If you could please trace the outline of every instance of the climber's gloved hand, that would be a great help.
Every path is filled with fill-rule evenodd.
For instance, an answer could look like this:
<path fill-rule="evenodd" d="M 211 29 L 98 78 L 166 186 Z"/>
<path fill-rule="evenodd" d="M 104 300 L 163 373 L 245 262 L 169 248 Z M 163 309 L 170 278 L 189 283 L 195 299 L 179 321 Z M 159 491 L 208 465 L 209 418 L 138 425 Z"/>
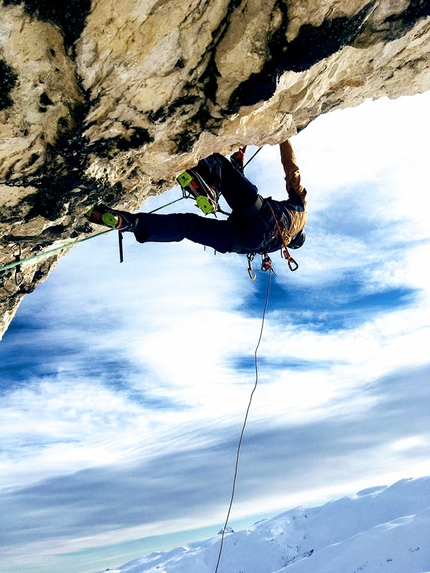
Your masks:
<path fill-rule="evenodd" d="M 230 156 L 230 161 L 234 168 L 238 170 L 242 173 L 243 173 L 244 169 L 244 163 L 246 146 L 244 146 Z"/>

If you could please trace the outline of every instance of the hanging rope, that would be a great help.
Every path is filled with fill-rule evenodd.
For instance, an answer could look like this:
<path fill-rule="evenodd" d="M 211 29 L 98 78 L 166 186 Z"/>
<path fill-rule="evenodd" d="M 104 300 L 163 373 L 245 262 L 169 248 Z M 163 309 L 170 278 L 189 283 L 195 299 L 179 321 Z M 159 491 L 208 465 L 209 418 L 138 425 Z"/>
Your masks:
<path fill-rule="evenodd" d="M 27 258 L 10 263 L 0 268 L 0 272 L 17 267 L 24 264 L 28 264 L 33 262 L 40 258 L 48 257 L 57 252 L 68 249 L 78 244 L 108 233 L 116 229 L 107 229 L 87 237 L 73 241 L 62 246 L 57 247 L 32 256 Z M 180 197 L 180 198 L 170 202 L 155 209 L 149 212 L 154 213 L 183 199 L 185 197 Z"/>
<path fill-rule="evenodd" d="M 245 168 L 254 158 L 261 150 L 263 147 L 264 146 L 260 146 L 257 150 L 245 164 L 244 163 L 243 169 L 245 169 Z"/>
<path fill-rule="evenodd" d="M 223 550 L 225 535 L 229 520 L 234 500 L 237 482 L 240 455 L 243 439 L 254 394 L 257 388 L 259 376 L 258 367 L 258 351 L 262 338 L 264 327 L 266 314 L 268 306 L 270 291 L 272 273 L 269 273 L 265 302 L 263 312 L 259 337 L 254 354 L 255 376 L 255 382 L 251 392 L 239 440 L 237 449 L 234 474 L 230 501 L 224 526 L 222 530 L 222 534 L 218 558 L 215 570 L 215 573 L 218 573 L 220 563 Z"/>

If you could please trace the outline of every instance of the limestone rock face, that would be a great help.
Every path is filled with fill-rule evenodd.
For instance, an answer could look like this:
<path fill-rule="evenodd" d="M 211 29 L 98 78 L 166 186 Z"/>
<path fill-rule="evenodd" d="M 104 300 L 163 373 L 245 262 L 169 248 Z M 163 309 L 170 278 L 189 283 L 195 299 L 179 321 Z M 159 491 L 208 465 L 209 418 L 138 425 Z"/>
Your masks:
<path fill-rule="evenodd" d="M 2 0 L 0 12 L 0 267 L 47 251 L 94 232 L 81 216 L 96 201 L 134 210 L 140 207 L 147 196 L 161 193 L 174 185 L 177 173 L 214 151 L 225 154 L 244 144 L 276 144 L 302 129 L 319 115 L 333 109 L 361 104 L 366 98 L 397 97 L 430 89 L 430 2 L 426 0 L 207 0 L 73 0 L 62 3 L 45 0 Z M 22 297 L 36 287 L 48 274 L 61 254 L 57 254 L 0 272 L 0 333 L 5 331 Z"/>

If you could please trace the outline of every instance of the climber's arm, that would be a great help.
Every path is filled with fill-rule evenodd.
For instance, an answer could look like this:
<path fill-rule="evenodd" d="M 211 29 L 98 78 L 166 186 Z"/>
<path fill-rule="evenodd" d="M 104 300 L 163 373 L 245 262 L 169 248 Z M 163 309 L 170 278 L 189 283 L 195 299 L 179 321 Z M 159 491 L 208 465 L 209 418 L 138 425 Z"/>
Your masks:
<path fill-rule="evenodd" d="M 280 144 L 281 161 L 285 172 L 286 189 L 290 200 L 296 202 L 298 197 L 305 207 L 306 206 L 307 198 L 306 200 L 307 191 L 301 184 L 301 178 L 295 155 L 289 140 L 287 140 Z"/>

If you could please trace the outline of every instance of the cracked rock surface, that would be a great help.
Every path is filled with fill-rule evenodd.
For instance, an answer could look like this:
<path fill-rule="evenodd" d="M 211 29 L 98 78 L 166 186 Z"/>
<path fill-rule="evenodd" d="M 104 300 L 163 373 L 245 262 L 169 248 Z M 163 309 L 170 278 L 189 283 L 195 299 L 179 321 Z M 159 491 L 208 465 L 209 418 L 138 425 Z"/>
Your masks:
<path fill-rule="evenodd" d="M 226 0 L 72 0 L 61 4 L 47 0 L 2 0 L 0 10 L 0 267 L 39 254 L 94 232 L 82 215 L 96 201 L 131 210 L 139 209 L 149 195 L 159 194 L 173 187 L 177 173 L 215 151 L 226 154 L 243 144 L 276 144 L 307 126 L 315 117 L 334 109 L 358 105 L 366 99 L 417 94 L 430 89 L 430 2 L 423 0 Z M 35 289 L 54 267 L 61 252 L 0 272 L 0 334 L 6 330 L 23 296 Z"/>

